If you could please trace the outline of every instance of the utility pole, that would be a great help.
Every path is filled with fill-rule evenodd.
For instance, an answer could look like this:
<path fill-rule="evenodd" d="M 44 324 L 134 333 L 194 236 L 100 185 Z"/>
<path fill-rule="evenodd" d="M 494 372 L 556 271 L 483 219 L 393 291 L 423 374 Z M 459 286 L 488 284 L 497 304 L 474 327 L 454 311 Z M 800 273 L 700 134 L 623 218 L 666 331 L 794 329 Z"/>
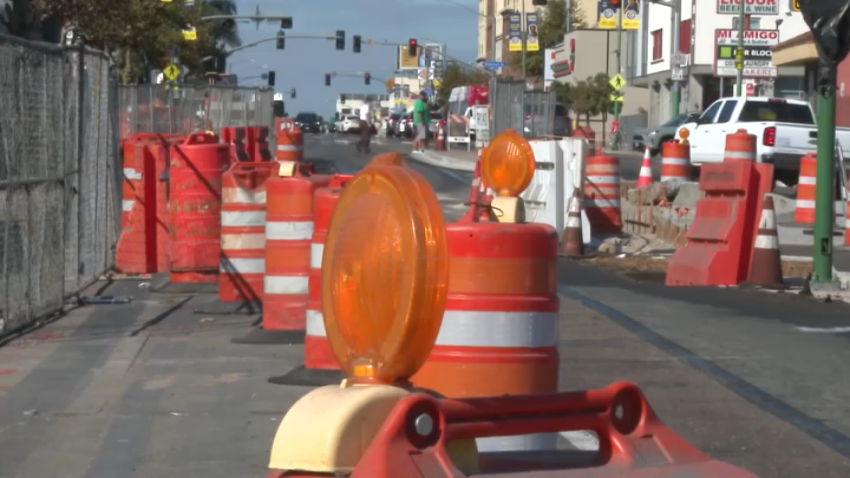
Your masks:
<path fill-rule="evenodd" d="M 526 0 L 521 0 L 522 4 L 522 14 L 521 18 L 520 25 L 522 29 L 522 49 L 521 53 L 522 61 L 522 74 L 524 86 L 525 89 L 526 77 L 527 73 L 526 66 L 526 39 L 527 35 L 526 12 Z"/>
<path fill-rule="evenodd" d="M 571 31 L 572 12 L 571 14 L 572 7 L 572 0 L 566 0 L 566 33 L 570 33 Z"/>
<path fill-rule="evenodd" d="M 745 7 L 746 3 L 745 0 L 739 0 L 740 9 L 739 13 L 738 32 L 739 35 L 736 56 L 737 79 L 736 90 L 736 96 L 741 98 L 743 89 L 743 69 L 744 45 Z"/>
<path fill-rule="evenodd" d="M 621 3 L 618 7 L 618 14 L 617 19 L 618 23 L 617 36 L 617 43 L 616 74 L 621 75 L 622 40 L 622 32 L 623 6 Z M 614 115 L 618 130 L 619 132 L 619 123 L 623 101 L 616 101 L 614 105 Z M 619 147 L 619 142 L 615 135 L 614 140 L 615 140 L 613 149 L 617 150 Z"/>
<path fill-rule="evenodd" d="M 681 66 L 678 63 L 681 56 L 681 42 L 680 33 L 682 0 L 674 0 L 671 6 L 672 12 L 672 43 L 673 45 L 671 59 L 675 63 L 671 65 L 671 69 Z M 674 78 L 671 87 L 671 118 L 676 118 L 680 115 L 681 83 L 679 80 Z"/>

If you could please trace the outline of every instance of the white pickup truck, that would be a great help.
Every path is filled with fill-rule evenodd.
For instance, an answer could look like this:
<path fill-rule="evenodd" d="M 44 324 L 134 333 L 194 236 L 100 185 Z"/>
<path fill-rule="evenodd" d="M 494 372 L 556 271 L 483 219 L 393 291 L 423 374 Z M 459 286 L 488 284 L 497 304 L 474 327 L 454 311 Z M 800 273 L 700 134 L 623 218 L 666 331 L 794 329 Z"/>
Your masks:
<path fill-rule="evenodd" d="M 692 164 L 696 175 L 700 165 L 704 163 L 723 162 L 725 146 L 725 135 L 743 129 L 757 136 L 757 162 L 774 163 L 776 170 L 776 179 L 790 186 L 797 185 L 800 160 L 805 154 L 816 151 L 817 128 L 814 114 L 809 103 L 805 101 L 779 98 L 755 97 L 721 98 L 711 104 L 696 121 L 683 124 L 682 128 L 688 128 Z M 841 146 L 846 158 L 850 152 L 850 128 L 836 128 L 836 139 Z M 681 127 L 676 134 L 676 139 L 680 139 Z"/>

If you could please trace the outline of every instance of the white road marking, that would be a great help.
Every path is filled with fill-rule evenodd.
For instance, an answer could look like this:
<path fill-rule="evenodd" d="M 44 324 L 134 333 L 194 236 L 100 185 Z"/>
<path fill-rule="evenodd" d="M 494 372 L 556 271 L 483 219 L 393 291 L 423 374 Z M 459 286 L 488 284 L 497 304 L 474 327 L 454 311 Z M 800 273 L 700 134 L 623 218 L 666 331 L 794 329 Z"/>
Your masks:
<path fill-rule="evenodd" d="M 794 329 L 800 332 L 811 333 L 837 334 L 844 333 L 850 333 L 850 327 L 847 326 L 843 327 L 825 327 L 821 328 L 815 327 L 803 327 L 799 326 Z"/>

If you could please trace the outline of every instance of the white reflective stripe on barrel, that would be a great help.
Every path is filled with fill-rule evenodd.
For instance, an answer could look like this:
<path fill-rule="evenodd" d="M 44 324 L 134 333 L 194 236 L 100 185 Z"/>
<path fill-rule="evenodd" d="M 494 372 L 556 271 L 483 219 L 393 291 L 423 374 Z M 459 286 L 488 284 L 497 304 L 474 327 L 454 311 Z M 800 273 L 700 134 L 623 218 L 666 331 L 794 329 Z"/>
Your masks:
<path fill-rule="evenodd" d="M 248 189 L 235 187 L 226 187 L 222 189 L 222 201 L 226 204 L 266 204 L 267 198 L 267 194 L 265 190 L 261 190 L 253 191 Z"/>
<path fill-rule="evenodd" d="M 584 204 L 586 208 L 593 208 L 620 207 L 620 199 L 612 199 L 596 198 L 594 199 L 585 199 Z"/>
<path fill-rule="evenodd" d="M 620 180 L 619 176 L 612 175 L 600 176 L 596 175 L 594 176 L 587 176 L 587 181 L 593 184 L 619 184 Z"/>
<path fill-rule="evenodd" d="M 316 269 L 321 269 L 322 265 L 322 260 L 324 248 L 324 244 L 313 242 L 315 243 L 311 243 L 311 258 L 310 260 L 311 268 Z"/>
<path fill-rule="evenodd" d="M 128 212 L 132 210 L 133 205 L 135 201 L 133 200 L 122 200 L 122 211 Z"/>
<path fill-rule="evenodd" d="M 733 151 L 725 151 L 724 156 L 729 158 L 738 159 L 748 159 L 754 160 L 756 156 L 755 150 L 751 152 Z"/>
<path fill-rule="evenodd" d="M 266 237 L 270 240 L 310 240 L 313 234 L 313 221 L 290 221 L 282 222 L 271 221 L 266 223 Z"/>
<path fill-rule="evenodd" d="M 138 180 L 142 178 L 142 174 L 137 171 L 133 168 L 123 168 L 123 172 L 124 176 L 128 179 L 134 180 Z"/>
<path fill-rule="evenodd" d="M 810 209 L 814 209 L 816 201 L 815 200 L 811 200 L 797 199 L 796 202 L 796 207 L 799 208 Z"/>
<path fill-rule="evenodd" d="M 222 211 L 221 220 L 222 227 L 237 227 L 260 226 L 265 226 L 266 211 Z"/>
<path fill-rule="evenodd" d="M 283 151 L 302 151 L 304 146 L 289 145 L 278 145 L 276 150 Z"/>
<path fill-rule="evenodd" d="M 228 250 L 251 249 L 264 249 L 266 245 L 266 236 L 262 233 L 258 233 L 254 234 L 221 234 L 221 248 L 226 251 Z"/>
<path fill-rule="evenodd" d="M 508 347 L 552 347 L 557 345 L 559 313 L 482 311 L 445 310 L 436 345 L 447 346 Z"/>
<path fill-rule="evenodd" d="M 683 158 L 669 157 L 666 157 L 662 158 L 662 164 L 687 165 L 691 164 L 689 159 Z"/>
<path fill-rule="evenodd" d="M 326 337 L 326 331 L 324 323 L 323 315 L 320 311 L 310 310 L 309 308 L 306 312 L 306 335 L 322 337 Z"/>
<path fill-rule="evenodd" d="M 804 176 L 800 175 L 798 179 L 798 184 L 801 185 L 816 185 L 816 177 L 812 176 Z"/>
<path fill-rule="evenodd" d="M 308 276 L 294 276 L 266 275 L 264 278 L 264 292 L 267 294 L 308 294 Z"/>
<path fill-rule="evenodd" d="M 246 274 L 263 274 L 265 270 L 265 258 L 229 258 L 223 257 L 220 261 L 220 272 Z"/>

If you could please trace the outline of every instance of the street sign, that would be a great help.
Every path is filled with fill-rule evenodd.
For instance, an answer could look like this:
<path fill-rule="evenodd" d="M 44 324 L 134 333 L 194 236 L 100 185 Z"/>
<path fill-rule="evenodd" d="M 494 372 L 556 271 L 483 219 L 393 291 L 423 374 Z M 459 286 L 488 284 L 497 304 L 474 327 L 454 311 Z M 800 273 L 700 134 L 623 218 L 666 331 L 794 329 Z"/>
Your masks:
<path fill-rule="evenodd" d="M 505 62 L 499 61 L 487 60 L 489 61 L 484 61 L 483 64 L 484 68 L 494 70 L 502 68 L 507 64 L 503 63 Z"/>
<path fill-rule="evenodd" d="M 616 90 L 621 90 L 626 84 L 626 80 L 621 74 L 617 73 L 614 77 L 611 78 L 609 82 L 612 87 Z"/>
<path fill-rule="evenodd" d="M 763 16 L 772 15 L 779 15 L 779 0 L 745 0 L 745 15 L 759 15 Z M 717 14 L 736 15 L 740 14 L 740 0 L 716 0 L 717 4 Z"/>
<path fill-rule="evenodd" d="M 176 64 L 172 63 L 165 67 L 163 71 L 164 76 L 170 81 L 175 81 L 179 77 L 180 73 L 180 68 Z"/>
<path fill-rule="evenodd" d="M 748 30 L 744 32 L 743 41 L 744 48 L 739 51 L 738 44 L 739 35 L 737 30 L 731 29 L 716 29 L 714 72 L 715 77 L 735 77 L 737 73 L 737 67 L 740 61 L 743 67 L 743 77 L 748 78 L 772 78 L 778 76 L 778 70 L 772 62 L 772 48 L 779 43 L 779 30 Z"/>
<path fill-rule="evenodd" d="M 684 70 L 685 69 L 680 66 L 674 66 L 671 71 L 671 80 L 676 81 L 684 81 L 685 77 L 685 73 Z"/>
<path fill-rule="evenodd" d="M 619 93 L 611 93 L 609 97 L 610 101 L 615 102 L 623 102 L 624 100 L 624 96 L 622 93 L 618 92 Z"/>

